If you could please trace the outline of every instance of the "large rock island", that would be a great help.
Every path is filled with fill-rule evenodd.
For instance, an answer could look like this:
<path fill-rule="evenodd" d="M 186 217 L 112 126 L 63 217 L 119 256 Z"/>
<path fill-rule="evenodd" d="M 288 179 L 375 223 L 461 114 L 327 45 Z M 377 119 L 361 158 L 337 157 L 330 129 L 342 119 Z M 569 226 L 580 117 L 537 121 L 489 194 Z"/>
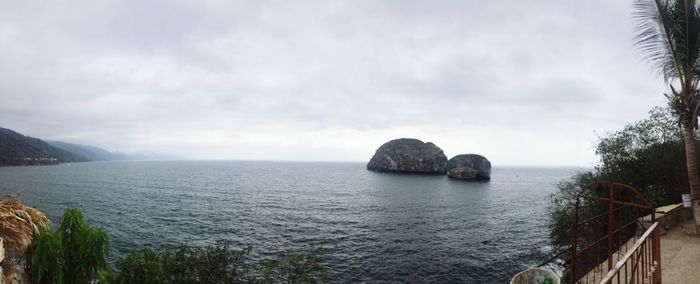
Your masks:
<path fill-rule="evenodd" d="M 464 155 L 459 155 L 452 158 L 448 161 L 447 171 L 447 175 L 452 178 L 464 180 L 490 180 L 491 168 L 491 163 L 483 156 L 476 154 L 462 154 Z"/>
<path fill-rule="evenodd" d="M 385 172 L 413 173 L 432 174 L 445 174 L 447 166 L 447 158 L 441 149 L 432 143 L 410 138 L 402 138 L 390 141 L 382 145 L 376 152 L 367 165 L 367 169 L 372 171 Z"/>

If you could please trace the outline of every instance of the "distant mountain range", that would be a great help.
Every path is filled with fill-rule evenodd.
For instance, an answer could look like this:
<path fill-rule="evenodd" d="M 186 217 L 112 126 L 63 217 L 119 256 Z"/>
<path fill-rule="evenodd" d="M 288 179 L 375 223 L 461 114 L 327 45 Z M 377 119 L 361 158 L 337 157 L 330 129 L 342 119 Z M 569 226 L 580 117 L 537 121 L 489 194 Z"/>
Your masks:
<path fill-rule="evenodd" d="M 85 158 L 90 161 L 100 161 L 123 160 L 127 160 L 131 158 L 127 155 L 119 152 L 113 152 L 97 147 L 92 146 L 75 144 L 57 141 L 49 141 L 45 141 L 52 146 L 69 152 L 74 153 Z"/>
<path fill-rule="evenodd" d="M 0 127 L 0 165 L 46 165 L 73 162 L 98 161 L 129 160 L 168 160 L 177 158 L 167 155 L 152 153 L 140 153 L 129 155 L 123 153 L 110 151 L 97 147 L 92 146 L 75 144 L 58 141 L 44 141 L 40 139 L 23 135 L 12 130 Z"/>
<path fill-rule="evenodd" d="M 71 152 L 51 145 L 39 139 L 23 135 L 12 130 L 4 128 L 0 128 L 0 164 L 5 165 L 17 165 L 54 164 L 64 162 L 77 162 L 88 161 L 87 158 Z"/>

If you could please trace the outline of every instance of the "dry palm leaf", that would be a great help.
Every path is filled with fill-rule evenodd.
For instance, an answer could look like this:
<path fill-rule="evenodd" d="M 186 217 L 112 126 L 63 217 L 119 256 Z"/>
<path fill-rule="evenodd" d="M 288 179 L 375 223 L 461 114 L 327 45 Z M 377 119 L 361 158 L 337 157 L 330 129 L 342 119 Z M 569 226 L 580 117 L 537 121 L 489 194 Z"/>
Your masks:
<path fill-rule="evenodd" d="M 48 229 L 50 225 L 50 220 L 41 212 L 37 209 L 25 206 L 19 199 L 19 195 L 11 195 L 0 199 L 0 238 L 2 238 L 5 251 L 8 255 L 20 255 L 24 254 L 31 244 L 34 236 L 38 234 L 43 230 Z"/>

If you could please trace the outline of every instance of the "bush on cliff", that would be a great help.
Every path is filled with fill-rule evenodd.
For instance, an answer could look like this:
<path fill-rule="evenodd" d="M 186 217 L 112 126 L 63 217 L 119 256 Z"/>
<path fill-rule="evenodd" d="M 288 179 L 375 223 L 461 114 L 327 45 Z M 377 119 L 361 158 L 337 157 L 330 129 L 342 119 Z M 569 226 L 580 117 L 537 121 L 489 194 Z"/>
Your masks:
<path fill-rule="evenodd" d="M 322 283 L 327 279 L 326 271 L 317 252 L 307 254 L 281 253 L 277 258 L 257 263 L 251 262 L 249 256 L 251 249 L 236 250 L 232 249 L 225 243 L 217 243 L 217 245 L 200 248 L 194 248 L 184 244 L 175 249 L 154 250 L 148 247 L 142 251 L 131 252 L 116 263 L 117 271 L 101 274 L 100 283 L 113 283 L 124 284 L 128 283 L 163 284 L 168 283 L 179 284 L 202 283 L 200 284 L 221 283 L 287 283 L 291 284 L 302 283 Z"/>
<path fill-rule="evenodd" d="M 251 265 L 246 258 L 251 249 L 237 250 L 231 250 L 227 244 L 220 243 L 215 246 L 211 246 L 204 248 L 194 248 L 182 243 L 177 249 L 156 251 L 150 248 L 130 253 L 116 263 L 117 272 L 104 282 L 117 283 L 228 283 L 238 283 L 249 282 L 249 272 Z"/>
<path fill-rule="evenodd" d="M 263 263 L 262 278 L 258 282 L 263 283 L 323 283 L 327 277 L 326 271 L 319 256 L 319 252 L 317 251 L 307 254 L 296 254 L 288 252 L 284 252 L 278 255 L 276 259 L 270 260 Z"/>
<path fill-rule="evenodd" d="M 100 229 L 91 228 L 85 221 L 82 214 L 77 208 L 67 208 L 57 231 L 45 230 L 36 237 L 32 246 L 31 268 L 34 279 L 37 283 L 52 283 L 56 284 L 67 283 L 86 284 L 95 279 L 100 270 L 106 268 L 106 257 L 108 253 L 108 236 Z"/>

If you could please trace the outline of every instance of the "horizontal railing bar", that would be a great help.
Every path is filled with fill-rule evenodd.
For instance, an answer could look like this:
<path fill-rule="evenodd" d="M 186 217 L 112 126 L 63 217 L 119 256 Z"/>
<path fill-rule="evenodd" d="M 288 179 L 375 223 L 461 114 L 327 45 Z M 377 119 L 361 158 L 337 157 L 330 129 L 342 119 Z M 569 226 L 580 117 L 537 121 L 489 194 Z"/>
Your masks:
<path fill-rule="evenodd" d="M 548 263 L 549 263 L 561 255 L 570 250 L 571 250 L 571 246 L 570 246 L 567 248 L 562 250 L 553 256 L 546 260 L 538 264 L 536 267 L 540 267 Z"/>
<path fill-rule="evenodd" d="M 585 251 L 591 248 L 601 242 L 607 239 L 609 235 L 606 235 L 602 237 L 594 242 L 590 244 L 586 247 L 578 251 L 580 253 Z M 638 219 L 636 219 L 620 227 L 616 230 L 611 233 L 614 234 L 615 234 L 626 227 L 632 225 L 636 222 L 638 222 Z"/>
<path fill-rule="evenodd" d="M 584 220 L 580 222 L 579 221 L 579 225 L 587 223 L 597 218 L 606 217 L 609 213 L 609 211 L 606 211 L 598 215 Z M 624 207 L 626 206 L 621 206 L 612 210 L 614 212 L 618 210 L 626 208 Z M 627 206 L 629 205 L 625 205 Z"/>
<path fill-rule="evenodd" d="M 622 204 L 640 208 L 649 209 L 656 209 L 652 206 L 642 205 L 634 203 L 626 202 L 615 200 L 613 199 L 612 203 L 617 204 Z M 609 202 L 611 200 L 608 198 L 597 197 L 585 195 L 581 195 L 580 197 L 594 200 L 601 201 Z"/>
<path fill-rule="evenodd" d="M 655 229 L 656 231 L 658 227 L 658 222 L 654 222 L 649 228 L 632 247 L 616 264 L 599 283 L 609 283 L 615 276 L 619 271 L 625 264 L 637 251 L 645 242 L 649 240 L 649 237 Z"/>
<path fill-rule="evenodd" d="M 644 203 L 649 206 L 653 206 L 649 201 L 645 199 L 643 194 L 630 185 L 618 182 L 608 181 L 598 181 L 590 183 L 589 183 L 583 186 L 584 190 L 592 187 L 598 185 L 598 186 L 603 185 L 608 185 L 608 186 L 612 185 L 609 189 L 613 190 L 613 191 L 617 189 L 627 190 L 631 191 L 636 194 L 637 197 L 641 197 L 640 201 Z"/>
<path fill-rule="evenodd" d="M 548 263 L 549 263 L 561 255 L 571 250 L 572 246 L 567 248 L 563 249 L 554 255 L 550 257 L 544 261 L 540 262 L 536 267 L 541 267 Z M 592 248 L 601 242 L 607 239 L 608 235 L 606 235 L 592 243 L 580 250 L 578 250 L 578 253 L 582 253 Z M 619 227 L 614 231 L 611 233 L 615 234 L 626 227 L 630 226 L 639 221 L 639 219 L 634 219 L 629 222 Z"/>

